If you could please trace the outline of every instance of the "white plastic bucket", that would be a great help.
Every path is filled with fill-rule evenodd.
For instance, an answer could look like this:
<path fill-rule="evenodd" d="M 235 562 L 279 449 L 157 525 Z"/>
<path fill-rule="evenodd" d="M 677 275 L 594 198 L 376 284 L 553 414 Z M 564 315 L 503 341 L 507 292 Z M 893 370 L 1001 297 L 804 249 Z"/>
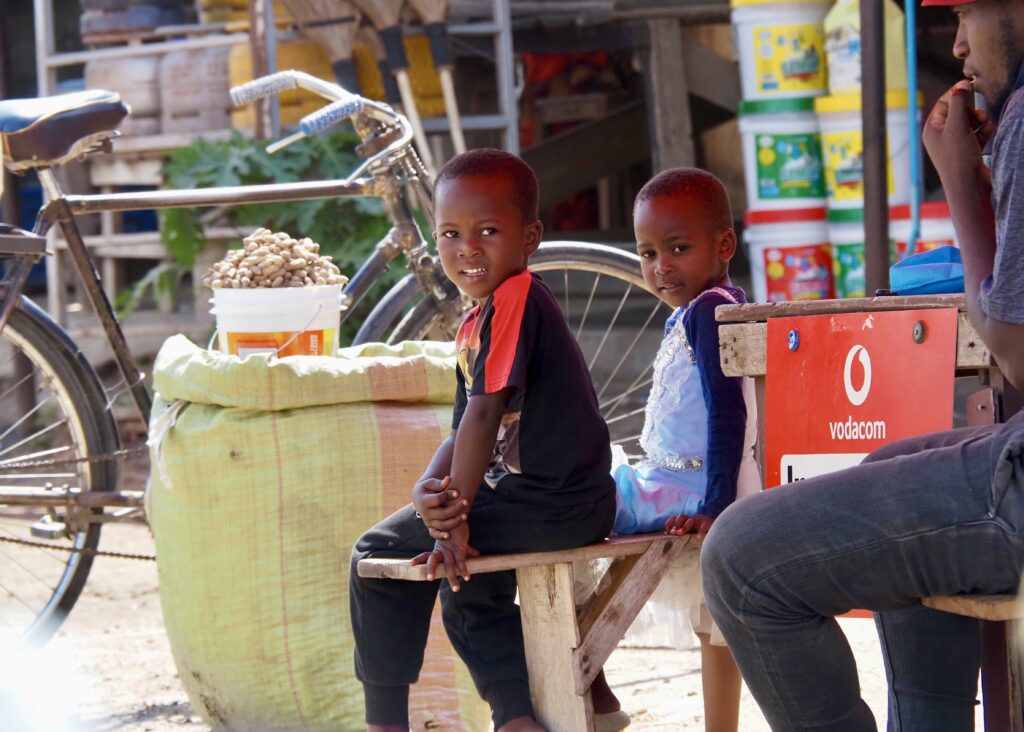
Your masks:
<path fill-rule="evenodd" d="M 825 208 L 758 211 L 747 211 L 744 237 L 748 247 L 753 280 L 755 300 L 759 302 L 772 302 L 831 298 L 833 294 L 832 261 L 828 239 Z"/>
<path fill-rule="evenodd" d="M 827 93 L 827 64 L 825 54 L 823 21 L 831 4 L 830 0 L 809 0 L 786 2 L 766 2 L 762 0 L 732 0 L 732 20 L 740 67 L 743 98 L 749 100 L 815 96 Z"/>
<path fill-rule="evenodd" d="M 919 235 L 913 252 L 919 253 L 950 245 L 959 246 L 948 206 L 944 201 L 922 203 Z M 899 261 L 907 256 L 907 246 L 911 231 L 911 214 L 910 205 L 894 207 L 890 210 L 890 218 L 891 262 Z"/>
<path fill-rule="evenodd" d="M 861 98 L 858 94 L 815 98 L 815 111 L 819 117 L 826 187 L 829 208 L 863 208 L 864 189 L 863 182 L 863 138 L 861 126 Z M 887 116 L 887 155 L 888 201 L 890 206 L 906 204 L 910 201 L 910 132 L 907 115 L 908 96 L 906 92 L 888 92 L 886 96 Z"/>
<path fill-rule="evenodd" d="M 864 210 L 860 209 L 831 209 L 828 214 L 828 234 L 831 245 L 833 278 L 836 298 L 852 298 L 865 296 L 865 260 L 864 251 L 865 241 Z"/>
<path fill-rule="evenodd" d="M 272 354 L 282 357 L 293 355 L 333 355 L 337 349 L 342 299 L 340 284 L 286 288 L 214 288 L 211 313 L 215 314 L 220 351 L 244 358 L 255 353 Z"/>
<path fill-rule="evenodd" d="M 825 206 L 825 182 L 818 121 L 813 109 L 813 98 L 740 102 L 739 126 L 743 152 L 748 209 L 759 211 L 771 209 L 815 208 Z"/>

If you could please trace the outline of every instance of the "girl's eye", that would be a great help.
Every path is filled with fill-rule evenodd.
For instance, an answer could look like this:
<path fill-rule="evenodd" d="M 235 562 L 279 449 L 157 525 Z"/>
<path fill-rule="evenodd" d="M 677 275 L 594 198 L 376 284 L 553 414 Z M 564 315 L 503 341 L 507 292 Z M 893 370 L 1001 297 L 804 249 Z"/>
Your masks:
<path fill-rule="evenodd" d="M 440 233 L 441 238 L 453 239 L 458 237 L 458 232 L 451 230 L 447 230 Z"/>
<path fill-rule="evenodd" d="M 676 254 L 681 254 L 689 249 L 689 245 L 684 244 L 680 244 L 673 247 L 673 252 Z"/>
<path fill-rule="evenodd" d="M 654 256 L 654 252 L 649 250 L 647 250 L 639 252 L 639 257 L 648 259 L 653 257 Z"/>
<path fill-rule="evenodd" d="M 481 234 L 485 236 L 489 236 L 493 235 L 497 233 L 497 229 L 494 227 L 485 227 L 481 230 Z"/>

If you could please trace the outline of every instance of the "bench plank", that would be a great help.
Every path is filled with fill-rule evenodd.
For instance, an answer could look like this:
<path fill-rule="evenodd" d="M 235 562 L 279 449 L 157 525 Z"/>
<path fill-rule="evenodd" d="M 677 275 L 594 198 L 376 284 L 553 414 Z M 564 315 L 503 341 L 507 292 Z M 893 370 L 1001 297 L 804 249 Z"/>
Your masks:
<path fill-rule="evenodd" d="M 490 555 L 469 559 L 467 563 L 471 575 L 519 568 L 602 558 L 611 558 L 641 554 L 656 540 L 689 541 L 689 537 L 671 537 L 664 534 L 640 534 L 609 538 L 600 543 L 572 549 L 550 552 L 539 552 L 512 554 Z M 426 568 L 422 565 L 412 566 L 407 558 L 367 558 L 359 561 L 357 570 L 360 577 L 414 581 L 427 581 Z"/>
<path fill-rule="evenodd" d="M 926 597 L 922 599 L 922 604 L 930 608 L 964 616 L 991 621 L 1001 621 L 1024 620 L 1024 603 L 1018 604 L 1015 595 L 962 595 Z"/>

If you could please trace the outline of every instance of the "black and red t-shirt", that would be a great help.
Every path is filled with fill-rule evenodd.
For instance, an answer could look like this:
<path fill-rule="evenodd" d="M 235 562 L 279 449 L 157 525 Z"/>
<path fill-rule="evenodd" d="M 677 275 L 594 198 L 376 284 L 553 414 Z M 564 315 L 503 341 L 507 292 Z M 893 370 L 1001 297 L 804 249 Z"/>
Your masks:
<path fill-rule="evenodd" d="M 452 428 L 457 428 L 471 396 L 511 389 L 486 477 L 485 484 L 507 500 L 550 506 L 568 506 L 594 502 L 614 492 L 614 483 L 610 475 L 610 441 L 607 427 L 601 416 L 589 371 L 555 298 L 540 276 L 528 270 L 506 280 L 485 301 L 468 313 L 456 336 L 458 358 L 456 399 Z"/>

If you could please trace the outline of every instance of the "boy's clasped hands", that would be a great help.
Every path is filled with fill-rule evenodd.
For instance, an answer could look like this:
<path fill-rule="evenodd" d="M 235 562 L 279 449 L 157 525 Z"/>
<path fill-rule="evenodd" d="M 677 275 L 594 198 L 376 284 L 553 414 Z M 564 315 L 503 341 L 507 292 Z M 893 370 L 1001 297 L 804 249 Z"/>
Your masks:
<path fill-rule="evenodd" d="M 457 592 L 460 588 L 459 577 L 468 582 L 471 578 L 466 559 L 479 556 L 480 552 L 469 545 L 468 501 L 461 498 L 458 490 L 450 489 L 451 477 L 447 475 L 444 479 L 426 478 L 416 483 L 413 489 L 413 505 L 436 543 L 434 550 L 419 554 L 410 561 L 414 565 L 426 564 L 428 579 L 433 580 L 438 566 L 442 565 L 452 590 Z"/>

